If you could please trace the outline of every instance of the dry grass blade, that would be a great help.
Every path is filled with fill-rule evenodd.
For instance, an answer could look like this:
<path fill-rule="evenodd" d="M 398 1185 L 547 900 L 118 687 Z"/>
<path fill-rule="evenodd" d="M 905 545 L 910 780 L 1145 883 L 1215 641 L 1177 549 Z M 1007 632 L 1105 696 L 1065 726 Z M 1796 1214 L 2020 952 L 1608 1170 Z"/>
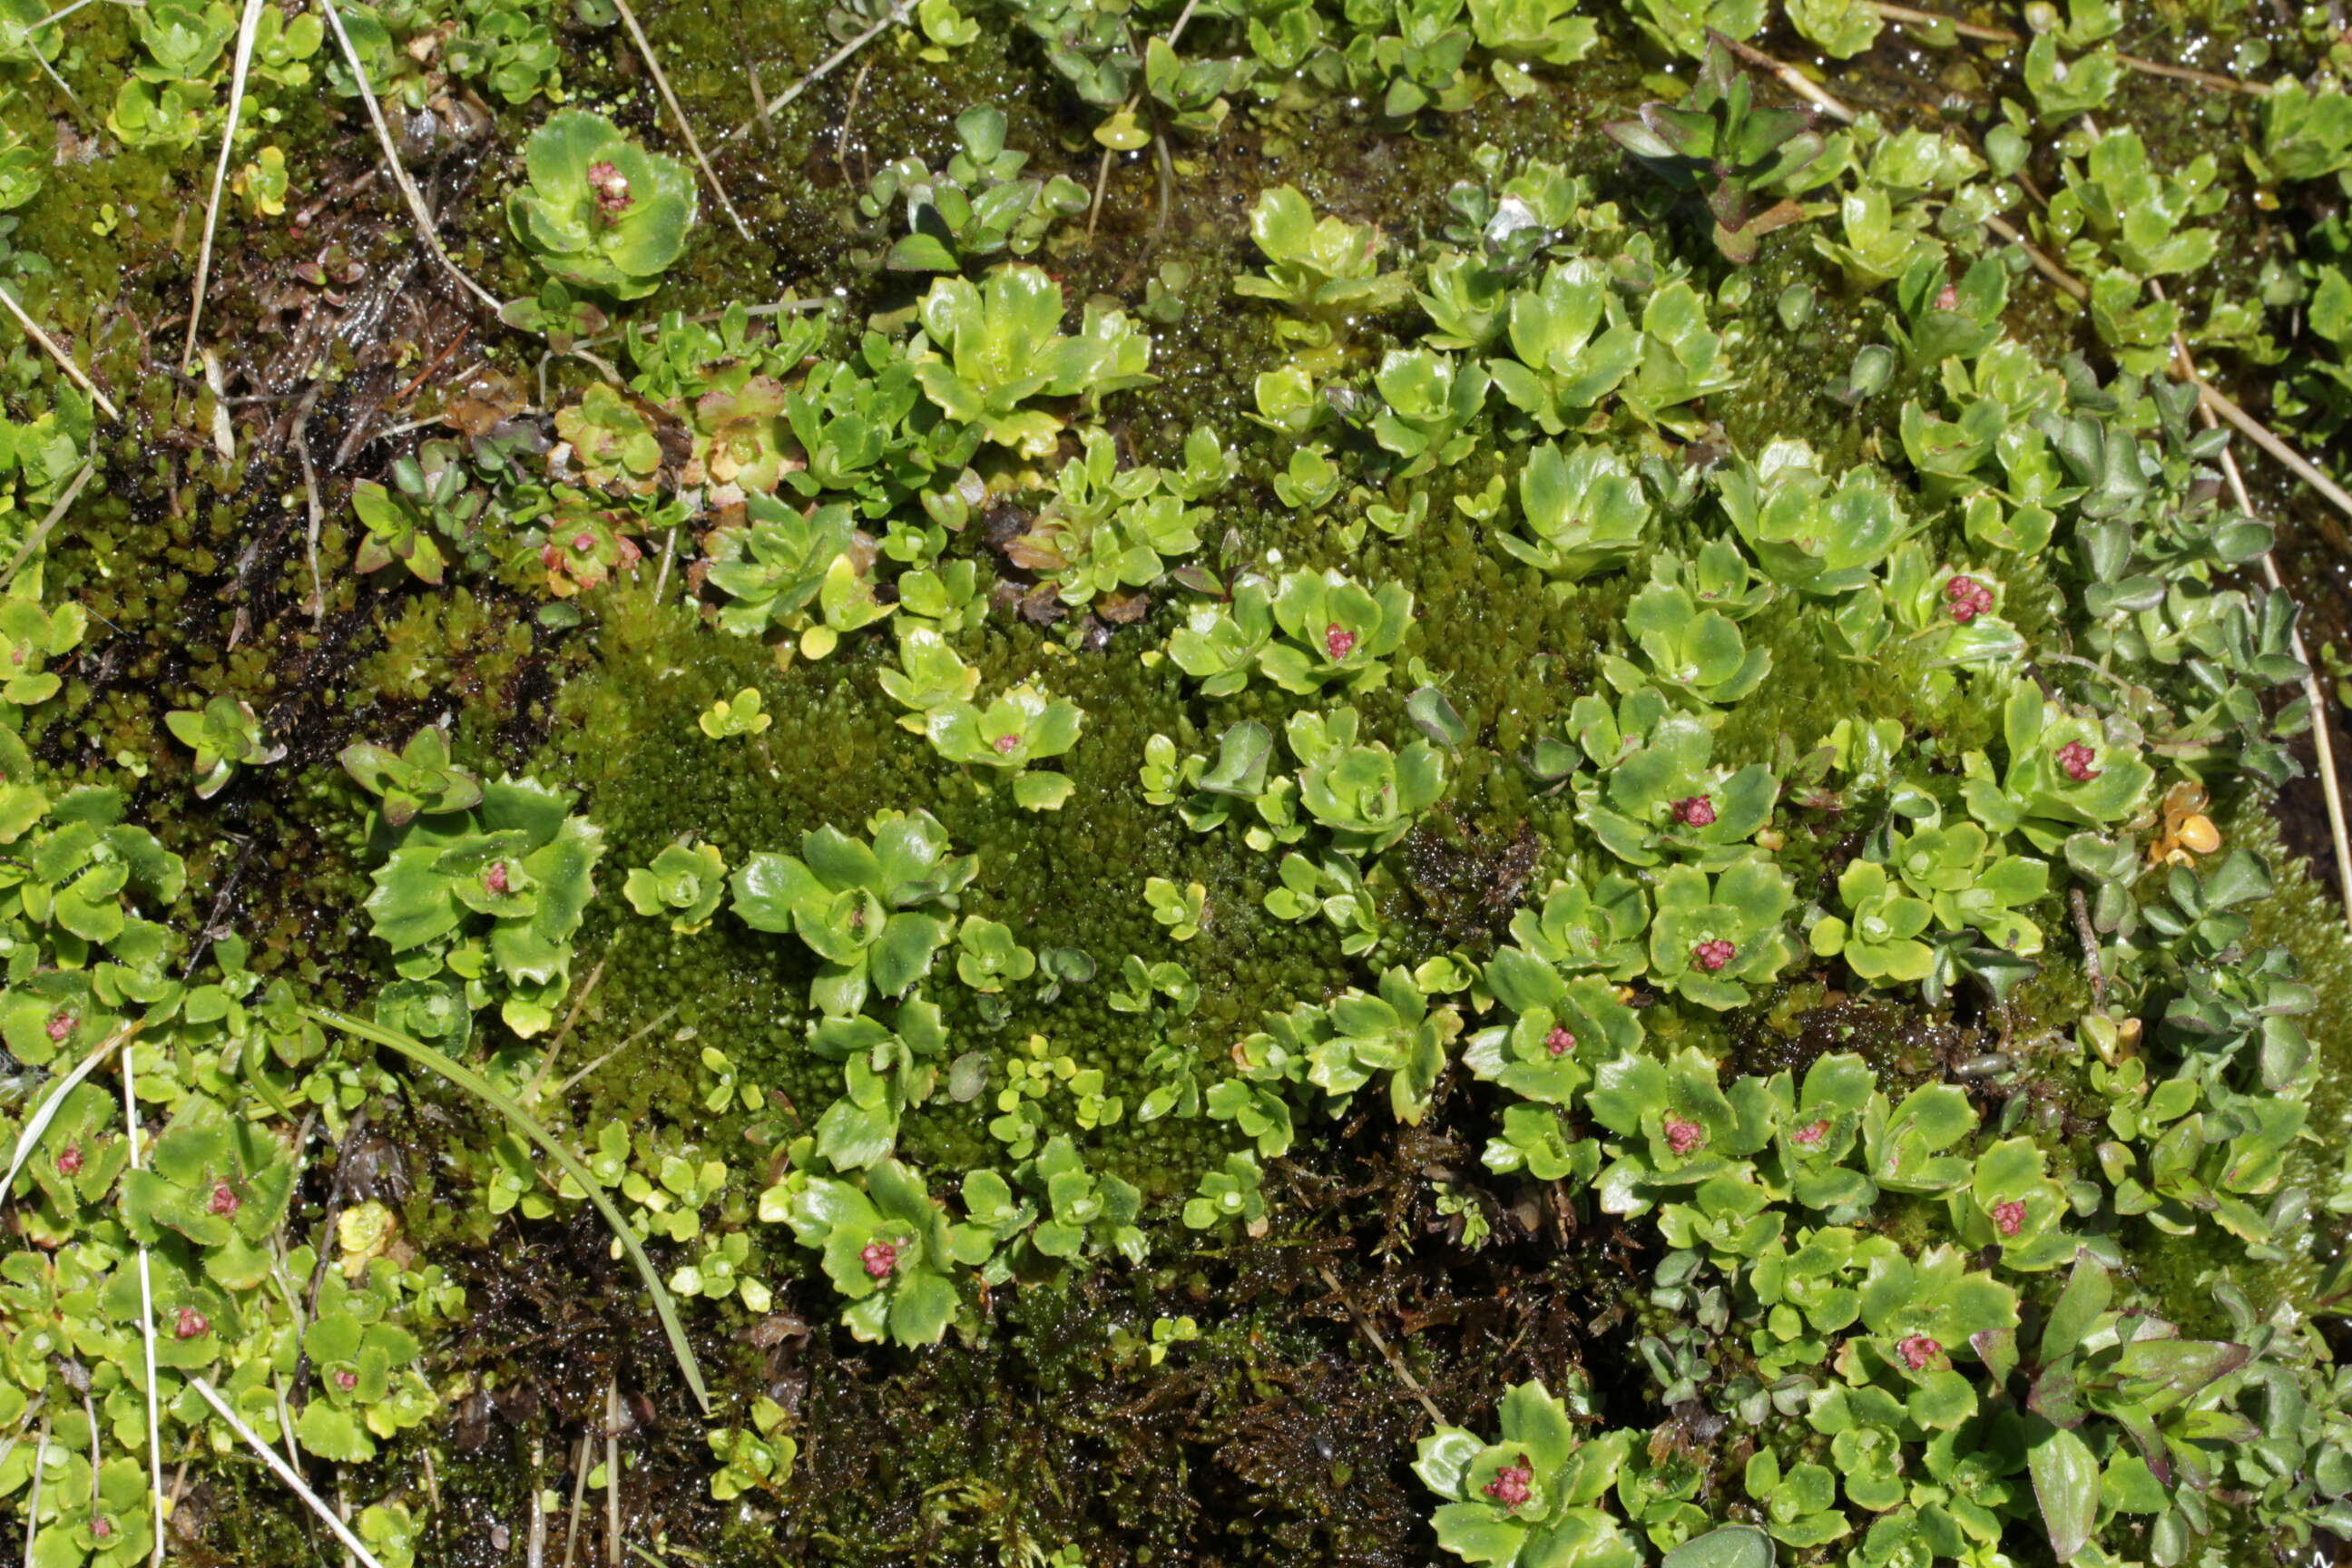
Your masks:
<path fill-rule="evenodd" d="M 653 1302 L 679 1368 L 705 1415 L 710 1410 L 707 1387 L 670 1294 L 635 1236 L 583 1163 L 519 1103 L 474 1069 L 399 1031 L 330 1010 L 310 1008 L 306 1015 L 319 1023 L 391 1049 L 438 1073 L 498 1110 L 516 1130 L 539 1145 L 580 1188 L 607 1224 L 636 1269 Z"/>
<path fill-rule="evenodd" d="M 741 135 L 772 120 L 774 112 L 789 105 L 806 90 L 855 55 L 881 32 L 904 21 L 913 9 L 914 0 L 900 0 L 892 10 L 840 47 L 780 97 L 767 102 L 753 117 L 720 137 L 721 142 Z"/>
<path fill-rule="evenodd" d="M 669 111 L 678 126 L 691 153 L 733 226 L 747 242 L 753 238 L 709 162 L 692 125 L 686 115 L 650 43 L 627 0 L 614 0 L 616 9 Z"/>
<path fill-rule="evenodd" d="M 109 1056 L 123 1045 L 137 1029 L 135 1022 L 118 1030 L 97 1047 L 77 1068 L 55 1083 L 25 1125 L 5 1176 L 0 1176 L 0 1201 L 4 1201 L 27 1159 L 60 1110 L 67 1096 Z"/>
<path fill-rule="evenodd" d="M 151 1258 L 147 1247 L 142 1245 L 138 1251 L 141 1300 L 141 1321 L 144 1353 L 145 1395 L 154 1522 L 153 1563 L 160 1568 L 164 1553 L 165 1507 L 162 1476 L 155 1336 Z M 141 1134 L 131 1049 L 126 1042 L 121 1053 L 121 1072 L 129 1168 L 137 1172 L 142 1166 Z"/>
<path fill-rule="evenodd" d="M 495 314 L 501 303 L 461 269 L 450 257 L 438 237 L 436 221 L 420 191 L 401 162 L 390 129 L 358 55 L 346 32 L 335 0 L 320 0 L 352 75 L 395 183 L 408 204 L 421 238 L 446 272 Z"/>
<path fill-rule="evenodd" d="M 205 307 L 220 205 L 226 183 L 234 138 L 239 126 L 253 48 L 263 7 L 262 0 L 247 0 L 241 20 L 233 61 L 226 123 L 216 164 L 201 243 L 182 362 L 184 369 L 194 357 L 201 317 Z"/>
<path fill-rule="evenodd" d="M 0 287 L 0 302 L 23 328 L 50 356 L 74 383 L 84 390 L 110 419 L 119 422 L 121 418 L 121 412 L 81 368 L 66 353 L 60 345 L 26 313 L 13 293 Z"/>
<path fill-rule="evenodd" d="M 94 473 L 96 463 L 91 461 L 86 463 L 58 499 L 4 571 L 0 571 L 0 588 L 5 588 L 45 542 L 47 536 L 79 496 Z"/>
<path fill-rule="evenodd" d="M 293 1490 L 328 1527 L 348 1551 L 370 1568 L 384 1567 L 340 1518 L 303 1480 L 298 1472 L 264 1442 L 203 1377 L 191 1378 L 190 1385 L 203 1397 L 276 1476 Z"/>

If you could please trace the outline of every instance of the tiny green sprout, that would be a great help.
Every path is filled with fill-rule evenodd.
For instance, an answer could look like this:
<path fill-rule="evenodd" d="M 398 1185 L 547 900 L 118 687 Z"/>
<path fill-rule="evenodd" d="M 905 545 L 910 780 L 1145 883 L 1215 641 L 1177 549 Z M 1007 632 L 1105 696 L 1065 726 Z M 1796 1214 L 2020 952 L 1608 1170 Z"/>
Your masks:
<path fill-rule="evenodd" d="M 20 578 L 19 591 L 0 598 L 0 670 L 6 678 L 0 685 L 0 699 L 17 708 L 30 708 L 51 699 L 63 688 L 62 678 L 45 668 L 48 659 L 69 652 L 81 642 L 87 628 L 87 614 L 79 604 L 68 603 L 50 612 L 35 599 L 20 596 L 23 584 Z"/>
<path fill-rule="evenodd" d="M 632 869 L 624 881 L 623 895 L 641 917 L 670 916 L 673 932 L 690 935 L 707 927 L 725 892 L 726 866 L 722 855 L 714 845 L 671 844 L 657 854 L 649 867 Z"/>
<path fill-rule="evenodd" d="M 964 662 L 935 627 L 903 616 L 898 625 L 899 668 L 882 668 L 876 676 L 887 695 L 910 711 L 898 720 L 902 727 L 918 733 L 925 732 L 925 716 L 932 710 L 969 703 L 978 689 L 980 672 Z"/>
<path fill-rule="evenodd" d="M 1482 409 L 1489 381 L 1488 373 L 1475 358 L 1458 363 L 1450 356 L 1423 348 L 1388 352 L 1376 371 L 1374 384 L 1384 405 L 1373 419 L 1373 437 L 1380 446 L 1404 461 L 1398 476 L 1409 478 L 1459 462 L 1475 446 L 1475 437 L 1465 429 Z"/>
<path fill-rule="evenodd" d="M 1034 252 L 1056 220 L 1085 211 L 1088 202 L 1085 187 L 1059 174 L 1045 181 L 1020 177 L 1029 154 L 1006 148 L 1007 120 L 1002 110 L 983 105 L 966 110 L 955 121 L 959 148 L 936 174 L 919 157 L 904 157 L 882 168 L 856 205 L 866 218 L 879 220 L 902 208 L 908 231 L 892 244 L 882 264 L 892 271 L 958 273 L 974 259 L 1004 255 L 1025 256 Z"/>
<path fill-rule="evenodd" d="M 1008 983 L 1026 980 L 1037 970 L 1035 953 L 1017 942 L 1010 926 L 976 915 L 965 916 L 958 931 L 957 974 L 965 985 L 982 993 L 1000 993 Z"/>
<path fill-rule="evenodd" d="M 716 740 L 763 733 L 772 723 L 772 715 L 762 711 L 763 700 L 758 689 L 747 687 L 739 690 L 732 699 L 720 698 L 698 716 L 698 726 L 707 737 Z"/>
<path fill-rule="evenodd" d="M 364 790 L 381 799 L 380 811 L 386 825 L 397 828 L 405 826 L 418 816 L 468 811 L 484 797 L 480 778 L 452 764 L 446 731 L 429 725 L 418 731 L 398 754 L 375 742 L 355 742 L 342 750 L 340 759 L 348 774 Z"/>
<path fill-rule="evenodd" d="M 1865 467 L 1850 469 L 1833 483 L 1821 472 L 1812 447 L 1799 441 L 1775 441 L 1755 463 L 1735 462 L 1719 471 L 1717 481 L 1723 510 L 1768 575 L 1788 587 L 1812 595 L 1835 595 L 1866 585 L 1880 563 L 1919 525 L 1906 516 L 1891 482 L 1880 469 Z"/>
<path fill-rule="evenodd" d="M 812 998 L 827 1016 L 849 1016 L 861 1011 L 869 988 L 889 997 L 899 996 L 928 973 L 933 956 L 948 939 L 950 919 L 923 911 L 927 905 L 952 912 L 977 869 L 976 858 L 949 854 L 946 830 L 926 812 L 888 813 L 874 820 L 871 842 L 849 837 L 829 825 L 803 834 L 801 857 L 768 852 L 752 855 L 731 877 L 734 912 L 756 931 L 795 933 L 825 962 L 812 989 Z"/>
<path fill-rule="evenodd" d="M 1903 883 L 1889 877 L 1884 865 L 1857 858 L 1839 875 L 1839 897 L 1849 913 L 1845 918 L 1828 914 L 1813 926 L 1809 937 L 1813 952 L 1823 957 L 1843 956 L 1857 976 L 1870 982 L 1916 983 L 1926 978 L 1935 963 L 1930 945 L 1919 940 L 1934 917 L 1930 905 L 1908 894 Z"/>
<path fill-rule="evenodd" d="M 751 1426 L 714 1429 L 706 1434 L 713 1458 L 719 1467 L 709 1481 L 713 1500 L 729 1501 L 755 1491 L 780 1493 L 790 1478 L 800 1447 L 795 1438 L 782 1429 L 788 1419 L 786 1410 L 773 1399 L 762 1394 L 751 1405 Z"/>
<path fill-rule="evenodd" d="M 1227 1155 L 1222 1167 L 1203 1173 L 1196 1187 L 1195 1195 L 1186 1201 L 1182 1214 L 1183 1223 L 1191 1229 L 1206 1230 L 1226 1224 L 1237 1223 L 1255 1232 L 1263 1228 L 1267 1209 L 1262 1189 L 1263 1172 L 1256 1159 L 1245 1152 Z"/>
<path fill-rule="evenodd" d="M 201 775 L 194 790 L 198 799 L 210 799 L 225 787 L 239 766 L 265 765 L 285 756 L 285 745 L 267 745 L 259 720 L 249 703 L 226 697 L 215 697 L 201 710 L 174 710 L 166 714 L 165 721 L 173 735 L 196 752 L 195 767 Z"/>
<path fill-rule="evenodd" d="M 697 215 L 694 177 L 678 160 L 643 150 L 600 114 L 566 109 L 551 115 L 530 137 L 524 150 L 529 183 L 508 195 L 507 219 L 519 242 L 551 274 L 568 282 L 628 300 L 651 293 L 682 253 Z"/>
<path fill-rule="evenodd" d="M 1642 1552 L 1601 1504 L 1618 1486 L 1633 1435 L 1621 1428 L 1585 1442 L 1568 1405 L 1539 1383 L 1530 1382 L 1506 1390 L 1499 1409 L 1500 1437 L 1489 1444 L 1466 1429 L 1442 1425 L 1420 1440 L 1414 1471 L 1430 1489 L 1446 1500 L 1430 1519 L 1439 1547 L 1468 1562 L 1500 1568 L 1536 1568 L 1552 1563 L 1631 1563 L 1642 1561 Z"/>
<path fill-rule="evenodd" d="M 1097 1252 L 1112 1251 L 1135 1266 L 1144 1262 L 1149 1244 L 1135 1222 L 1142 1208 L 1140 1190 L 1110 1173 L 1089 1171 L 1068 1137 L 1057 1134 L 1014 1173 L 1014 1184 L 1028 1189 L 1042 1200 L 1040 1216 L 1028 1239 L 1040 1256 L 1057 1260 L 1079 1259 Z"/>
<path fill-rule="evenodd" d="M 1148 1356 L 1149 1364 L 1155 1366 L 1162 1364 L 1176 1345 L 1199 1341 L 1202 1336 L 1198 1321 L 1190 1315 L 1170 1318 L 1164 1315 L 1155 1319 L 1151 1325 Z"/>
<path fill-rule="evenodd" d="M 1169 928 L 1171 936 L 1178 942 L 1188 941 L 1198 935 L 1207 918 L 1206 889 L 1198 880 L 1182 887 L 1163 878 L 1152 877 L 1146 879 L 1145 897 L 1156 922 Z"/>

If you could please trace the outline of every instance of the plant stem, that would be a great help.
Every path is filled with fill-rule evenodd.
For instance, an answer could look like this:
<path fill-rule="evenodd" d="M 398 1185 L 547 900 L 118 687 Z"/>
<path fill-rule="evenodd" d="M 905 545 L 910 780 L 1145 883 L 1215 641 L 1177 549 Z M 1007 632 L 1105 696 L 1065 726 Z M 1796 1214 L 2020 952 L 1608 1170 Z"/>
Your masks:
<path fill-rule="evenodd" d="M 748 243 L 753 238 L 709 163 L 690 121 L 686 115 L 628 0 L 614 0 L 614 5 L 669 111 L 677 123 L 689 150 L 733 226 Z"/>
<path fill-rule="evenodd" d="M 205 300 L 220 205 L 231 160 L 234 138 L 240 123 L 250 62 L 264 0 L 247 0 L 241 18 L 233 61 L 226 121 L 205 216 L 182 360 L 184 370 L 194 360 L 198 331 Z"/>

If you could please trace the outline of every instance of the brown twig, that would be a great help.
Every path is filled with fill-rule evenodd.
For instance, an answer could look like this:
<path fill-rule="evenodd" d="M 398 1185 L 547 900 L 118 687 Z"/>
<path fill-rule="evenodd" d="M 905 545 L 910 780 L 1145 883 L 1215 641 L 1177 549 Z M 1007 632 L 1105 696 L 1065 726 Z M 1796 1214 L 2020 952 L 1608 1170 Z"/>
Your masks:
<path fill-rule="evenodd" d="M 2100 955 L 2101 948 L 2096 930 L 2090 914 L 2084 890 L 2077 886 L 2069 889 L 2069 900 L 2075 929 L 2083 948 L 2084 967 L 2095 1007 L 2104 1005 L 2105 984 Z"/>
<path fill-rule="evenodd" d="M 1338 1298 L 1357 1329 L 1387 1363 L 1392 1372 L 1419 1403 L 1434 1424 L 1442 1427 L 1449 1425 L 1442 1413 L 1400 1356 L 1386 1342 L 1351 1300 L 1341 1283 L 1328 1265 L 1318 1264 L 1318 1275 Z"/>

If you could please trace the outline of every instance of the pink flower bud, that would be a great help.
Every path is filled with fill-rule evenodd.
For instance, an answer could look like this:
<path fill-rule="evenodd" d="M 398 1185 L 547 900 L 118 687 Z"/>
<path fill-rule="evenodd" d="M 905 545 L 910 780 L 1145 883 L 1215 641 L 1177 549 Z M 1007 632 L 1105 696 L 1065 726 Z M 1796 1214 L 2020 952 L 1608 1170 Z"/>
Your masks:
<path fill-rule="evenodd" d="M 1717 822 L 1717 813 L 1708 795 L 1702 794 L 1674 802 L 1670 812 L 1676 821 L 1692 827 L 1704 827 Z"/>
<path fill-rule="evenodd" d="M 1736 945 L 1727 940 L 1715 939 L 1696 943 L 1692 950 L 1692 958 L 1703 969 L 1710 973 L 1718 972 L 1734 960 L 1737 954 Z"/>
<path fill-rule="evenodd" d="M 1910 1370 L 1918 1371 L 1925 1369 L 1943 1354 L 1943 1348 L 1936 1340 L 1923 1335 L 1915 1334 L 1900 1342 L 1895 1348 L 1898 1355 Z"/>
<path fill-rule="evenodd" d="M 1331 623 L 1327 628 L 1324 640 L 1328 657 L 1334 661 L 1344 659 L 1352 652 L 1358 642 L 1357 635 L 1336 623 Z"/>
<path fill-rule="evenodd" d="M 898 1260 L 898 1247 L 893 1243 L 877 1240 L 867 1245 L 860 1253 L 860 1260 L 868 1277 L 878 1280 L 888 1277 L 894 1270 Z"/>
<path fill-rule="evenodd" d="M 178 1310 L 174 1329 L 175 1338 L 184 1341 L 199 1338 L 209 1332 L 211 1325 L 205 1316 L 193 1308 L 183 1307 Z"/>
<path fill-rule="evenodd" d="M 2014 1237 L 2020 1234 L 2026 1216 L 2025 1205 L 2020 1200 L 2011 1200 L 1995 1205 L 1990 1211 L 1990 1217 L 1997 1231 L 2004 1237 Z"/>
<path fill-rule="evenodd" d="M 1516 1464 L 1500 1467 L 1492 1480 L 1482 1489 L 1485 1494 L 1507 1510 L 1515 1510 L 1528 1502 L 1532 1496 L 1532 1466 L 1527 1455 L 1521 1453 Z"/>
<path fill-rule="evenodd" d="M 1990 588 L 1973 577 L 1962 574 L 1948 580 L 1944 590 L 1948 611 L 1955 621 L 1964 625 L 1992 609 L 1992 595 Z"/>
<path fill-rule="evenodd" d="M 2100 776 L 2100 771 L 2091 766 L 2096 756 L 2092 747 L 2083 742 L 2072 742 L 2060 748 L 2054 756 L 2058 765 L 2070 780 L 2076 783 L 2087 783 Z"/>
<path fill-rule="evenodd" d="M 1823 1118 L 1798 1130 L 1792 1135 L 1793 1142 L 1805 1148 L 1818 1148 L 1822 1143 L 1829 1129 L 1829 1122 Z"/>
<path fill-rule="evenodd" d="M 1547 1035 L 1545 1043 L 1549 1054 L 1556 1058 L 1572 1050 L 1577 1043 L 1574 1036 L 1563 1027 L 1555 1026 Z"/>
<path fill-rule="evenodd" d="M 1687 1156 L 1704 1143 L 1706 1135 L 1703 1128 L 1694 1121 L 1670 1115 L 1664 1121 L 1663 1129 L 1669 1149 L 1677 1156 Z"/>

